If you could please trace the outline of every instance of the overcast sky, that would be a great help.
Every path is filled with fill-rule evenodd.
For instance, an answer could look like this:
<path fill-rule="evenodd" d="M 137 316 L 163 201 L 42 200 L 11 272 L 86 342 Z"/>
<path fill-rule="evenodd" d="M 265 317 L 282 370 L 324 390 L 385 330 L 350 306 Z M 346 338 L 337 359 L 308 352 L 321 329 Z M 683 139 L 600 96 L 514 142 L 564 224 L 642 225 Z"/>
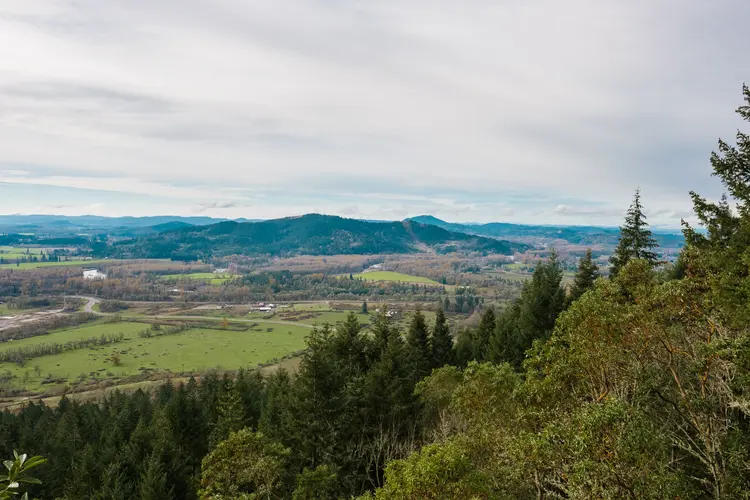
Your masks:
<path fill-rule="evenodd" d="M 396 219 L 427 213 L 449 220 L 617 225 L 638 185 L 652 224 L 674 226 L 691 214 L 690 189 L 714 198 L 723 192 L 707 161 L 719 137 L 731 140 L 742 124 L 732 111 L 741 103 L 741 84 L 750 80 L 750 0 L 279 0 L 0 0 L 0 213 L 143 215 L 168 214 L 263 218 L 318 212 L 355 217 Z"/>

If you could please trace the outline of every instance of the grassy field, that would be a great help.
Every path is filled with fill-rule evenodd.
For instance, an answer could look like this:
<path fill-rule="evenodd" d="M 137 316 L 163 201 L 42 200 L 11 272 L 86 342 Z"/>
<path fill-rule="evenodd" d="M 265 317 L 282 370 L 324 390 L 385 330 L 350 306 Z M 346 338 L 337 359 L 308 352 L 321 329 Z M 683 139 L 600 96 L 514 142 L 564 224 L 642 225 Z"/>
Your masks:
<path fill-rule="evenodd" d="M 161 276 L 164 280 L 171 281 L 190 280 L 203 281 L 215 285 L 221 284 L 238 276 L 239 275 L 225 274 L 218 274 L 210 272 L 197 272 L 195 273 L 173 274 L 166 274 Z"/>
<path fill-rule="evenodd" d="M 0 257 L 7 259 L 15 259 L 24 258 L 28 255 L 40 255 L 42 250 L 41 248 L 28 248 L 20 247 L 4 246 L 0 246 Z M 27 249 L 30 254 L 27 254 Z"/>
<path fill-rule="evenodd" d="M 408 283 L 428 284 L 441 286 L 438 282 L 424 277 L 415 276 L 389 271 L 375 271 L 371 272 L 363 273 L 353 275 L 354 278 L 360 278 L 369 281 L 394 281 Z"/>
<path fill-rule="evenodd" d="M 104 333 L 124 333 L 125 341 L 114 344 L 70 351 L 31 359 L 22 367 L 13 363 L 0 363 L 0 374 L 16 376 L 11 382 L 4 382 L 5 388 L 21 388 L 33 391 L 48 391 L 81 382 L 89 383 L 106 380 L 116 381 L 139 374 L 147 370 L 170 371 L 174 373 L 201 371 L 212 368 L 234 369 L 268 363 L 305 348 L 305 338 L 310 328 L 305 326 L 271 324 L 260 322 L 249 331 L 238 331 L 204 328 L 191 329 L 177 334 L 142 338 L 137 333 L 148 327 L 145 323 L 106 323 L 56 331 L 44 336 L 0 345 L 4 349 L 39 343 L 61 342 L 100 335 Z M 116 366 L 111 360 L 114 353 L 120 357 L 120 365 Z M 44 384 L 45 379 L 54 381 Z"/>
<path fill-rule="evenodd" d="M 104 263 L 110 263 L 114 260 L 104 259 L 98 260 L 75 260 L 56 262 L 30 262 L 15 264 L 4 264 L 0 265 L 0 269 L 17 269 L 21 270 L 42 268 L 49 267 L 74 266 L 93 266 Z"/>
<path fill-rule="evenodd" d="M 137 337 L 137 333 L 150 327 L 149 324 L 133 322 L 104 323 L 101 319 L 96 322 L 89 322 L 80 326 L 56 330 L 48 334 L 36 336 L 30 338 L 0 343 L 0 353 L 9 349 L 16 349 L 33 345 L 53 343 L 64 343 L 69 341 L 85 339 L 105 335 L 122 333 L 129 338 L 133 338 Z"/>
<path fill-rule="evenodd" d="M 292 308 L 295 311 L 317 311 L 317 312 L 330 310 L 330 306 L 328 302 L 311 302 L 309 303 L 295 303 Z"/>

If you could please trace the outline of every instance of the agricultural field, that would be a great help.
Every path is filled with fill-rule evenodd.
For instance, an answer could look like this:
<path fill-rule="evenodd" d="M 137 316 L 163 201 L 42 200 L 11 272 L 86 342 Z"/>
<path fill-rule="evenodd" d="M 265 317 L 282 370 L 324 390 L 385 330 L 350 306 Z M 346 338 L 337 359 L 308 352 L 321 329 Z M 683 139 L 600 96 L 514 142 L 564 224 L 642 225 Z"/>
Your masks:
<path fill-rule="evenodd" d="M 0 246 L 0 258 L 7 259 L 21 259 L 26 257 L 29 255 L 40 255 L 43 249 L 41 248 L 12 247 L 13 246 Z"/>
<path fill-rule="evenodd" d="M 167 281 L 193 280 L 206 282 L 212 285 L 219 285 L 224 283 L 239 276 L 234 274 L 220 274 L 209 272 L 194 272 L 196 273 L 170 274 L 162 275 L 161 278 Z"/>
<path fill-rule="evenodd" d="M 363 273 L 353 275 L 354 278 L 358 278 L 370 281 L 393 281 L 407 283 L 427 284 L 441 286 L 440 283 L 428 278 L 404 274 L 396 272 L 386 271 L 375 271 Z"/>
<path fill-rule="evenodd" d="M 12 269 L 25 270 L 51 267 L 74 266 L 91 266 L 106 263 L 111 263 L 115 261 L 108 259 L 91 259 L 87 260 L 74 260 L 55 262 L 30 262 L 6 264 L 0 265 L 0 269 Z"/>
<path fill-rule="evenodd" d="M 254 322 L 247 331 L 223 330 L 217 322 L 216 328 L 192 328 L 178 333 L 142 338 L 137 334 L 151 326 L 145 323 L 120 322 L 89 324 L 83 327 L 58 330 L 43 336 L 0 344 L 0 351 L 47 343 L 60 343 L 104 335 L 122 333 L 126 338 L 121 342 L 74 350 L 28 359 L 24 366 L 8 362 L 0 364 L 0 374 L 4 379 L 4 388 L 48 393 L 74 384 L 89 384 L 107 380 L 113 383 L 151 371 L 179 373 L 204 371 L 213 368 L 231 370 L 274 362 L 305 348 L 305 339 L 310 326 Z"/>

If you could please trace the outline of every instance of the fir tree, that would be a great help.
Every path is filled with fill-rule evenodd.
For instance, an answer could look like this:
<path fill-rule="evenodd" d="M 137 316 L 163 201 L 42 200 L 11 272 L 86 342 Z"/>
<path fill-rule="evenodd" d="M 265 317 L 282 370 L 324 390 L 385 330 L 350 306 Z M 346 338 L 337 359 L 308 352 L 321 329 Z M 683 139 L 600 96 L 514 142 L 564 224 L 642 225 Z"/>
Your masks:
<path fill-rule="evenodd" d="M 407 341 L 408 355 L 413 374 L 416 380 L 420 379 L 429 373 L 431 363 L 430 362 L 431 355 L 428 329 L 426 321 L 422 312 L 419 309 L 414 312 L 407 335 Z"/>
<path fill-rule="evenodd" d="M 453 340 L 447 324 L 444 312 L 440 309 L 438 309 L 435 320 L 435 324 L 431 340 L 432 368 L 438 368 L 445 365 L 454 363 Z"/>
<path fill-rule="evenodd" d="M 554 251 L 548 261 L 537 266 L 530 282 L 526 283 L 518 300 L 501 315 L 492 334 L 488 352 L 483 359 L 490 359 L 496 362 L 509 362 L 519 370 L 525 357 L 526 350 L 530 348 L 535 340 L 548 338 L 551 334 L 558 316 L 564 309 L 566 300 L 565 291 L 561 284 L 564 273 Z"/>
<path fill-rule="evenodd" d="M 244 410 L 240 396 L 230 381 L 219 400 L 217 411 L 217 420 L 210 437 L 210 447 L 213 448 L 220 442 L 227 438 L 232 432 L 236 432 L 244 427 Z"/>
<path fill-rule="evenodd" d="M 475 360 L 481 361 L 489 359 L 488 350 L 490 339 L 495 329 L 496 319 L 494 308 L 490 307 L 482 315 L 479 325 L 472 338 L 472 358 Z"/>
<path fill-rule="evenodd" d="M 580 260 L 577 272 L 572 286 L 570 290 L 569 301 L 572 302 L 578 299 L 587 291 L 592 288 L 593 288 L 595 280 L 599 277 L 599 269 L 596 263 L 594 262 L 591 249 L 587 249 L 585 256 Z"/>
<path fill-rule="evenodd" d="M 149 460 L 145 472 L 141 477 L 139 488 L 140 496 L 140 500 L 172 500 L 174 496 L 173 488 L 167 487 L 167 476 L 161 463 L 157 456 L 152 456 Z"/>
<path fill-rule="evenodd" d="M 363 302 L 361 308 L 361 313 L 364 314 L 368 314 L 368 305 L 366 300 L 364 301 Z"/>
<path fill-rule="evenodd" d="M 658 246 L 648 227 L 641 203 L 640 190 L 636 190 L 633 202 L 627 212 L 624 224 L 620 229 L 620 239 L 615 252 L 610 259 L 611 267 L 610 274 L 615 277 L 623 267 L 632 259 L 642 259 L 655 266 L 658 261 L 658 255 L 652 250 Z"/>

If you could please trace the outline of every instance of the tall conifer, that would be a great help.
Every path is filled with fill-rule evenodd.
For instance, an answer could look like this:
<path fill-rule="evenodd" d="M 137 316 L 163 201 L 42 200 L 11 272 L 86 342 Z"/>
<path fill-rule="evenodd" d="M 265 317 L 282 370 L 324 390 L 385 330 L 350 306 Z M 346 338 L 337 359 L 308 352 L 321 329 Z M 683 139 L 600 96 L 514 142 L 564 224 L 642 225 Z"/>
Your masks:
<path fill-rule="evenodd" d="M 587 249 L 585 256 L 580 260 L 577 272 L 572 286 L 570 290 L 570 294 L 569 299 L 571 303 L 581 297 L 585 292 L 592 288 L 593 288 L 595 280 L 599 277 L 599 269 L 596 263 L 594 262 L 591 249 Z"/>
<path fill-rule="evenodd" d="M 648 227 L 641 200 L 639 188 L 635 193 L 633 202 L 627 212 L 624 223 L 620 230 L 620 239 L 615 252 L 610 259 L 611 267 L 610 274 L 615 277 L 623 267 L 632 259 L 642 259 L 654 266 L 658 261 L 658 256 L 652 249 L 659 247 Z"/>

